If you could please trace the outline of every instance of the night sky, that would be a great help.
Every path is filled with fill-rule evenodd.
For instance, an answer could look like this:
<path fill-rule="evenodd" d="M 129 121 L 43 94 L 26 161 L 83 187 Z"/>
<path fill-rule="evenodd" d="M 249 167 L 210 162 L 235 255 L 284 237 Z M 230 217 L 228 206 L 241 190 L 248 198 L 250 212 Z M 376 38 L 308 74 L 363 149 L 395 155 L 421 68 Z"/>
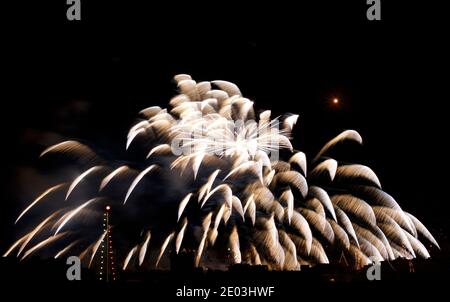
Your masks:
<path fill-rule="evenodd" d="M 322 1 L 303 1 L 297 5 L 280 3 L 261 8 L 258 1 L 243 4 L 228 2 L 220 4 L 169 4 L 135 5 L 105 1 L 82 1 L 82 22 L 68 22 L 65 18 L 65 1 L 57 5 L 42 3 L 26 4 L 22 2 L 3 11 L 1 58 L 2 88 L 2 184 L 0 220 L 1 252 L 11 243 L 15 233 L 13 223 L 19 211 L 41 191 L 43 184 L 34 182 L 33 170 L 39 166 L 38 155 L 47 145 L 49 134 L 58 134 L 63 138 L 75 138 L 110 151 L 112 156 L 125 146 L 126 133 L 135 120 L 140 109 L 153 105 L 164 105 L 175 93 L 175 86 L 171 80 L 176 73 L 190 73 L 197 81 L 221 79 L 237 83 L 245 96 L 255 100 L 257 109 L 271 109 L 276 113 L 292 112 L 300 115 L 293 145 L 313 157 L 323 144 L 345 129 L 358 129 L 364 140 L 364 148 L 353 155 L 361 162 L 368 164 L 378 174 L 384 189 L 395 197 L 402 207 L 422 220 L 439 239 L 449 231 L 448 200 L 448 146 L 448 81 L 449 63 L 448 28 L 439 14 L 442 9 L 423 3 L 419 5 L 383 2 L 382 21 L 370 22 L 365 19 L 365 1 L 344 4 Z M 339 99 L 338 105 L 331 102 L 335 98 Z"/>

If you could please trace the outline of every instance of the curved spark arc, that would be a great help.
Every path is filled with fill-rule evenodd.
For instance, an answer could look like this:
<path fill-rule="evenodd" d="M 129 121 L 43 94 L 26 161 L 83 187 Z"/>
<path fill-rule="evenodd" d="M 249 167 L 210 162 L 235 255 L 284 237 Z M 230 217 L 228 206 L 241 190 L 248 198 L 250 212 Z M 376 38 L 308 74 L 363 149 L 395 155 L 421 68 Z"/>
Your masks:
<path fill-rule="evenodd" d="M 19 245 L 23 243 L 28 237 L 29 235 L 27 234 L 25 235 L 19 239 L 13 244 L 10 247 L 3 255 L 3 257 L 8 257 L 11 252 Z"/>
<path fill-rule="evenodd" d="M 67 200 L 70 195 L 77 185 L 88 175 L 100 169 L 102 167 L 100 166 L 95 166 L 87 170 L 77 177 L 75 179 L 71 184 L 69 187 L 68 191 L 67 191 L 65 199 Z"/>
<path fill-rule="evenodd" d="M 61 229 L 75 216 L 84 208 L 95 201 L 101 199 L 98 197 L 94 198 L 93 198 L 87 201 L 75 209 L 69 212 L 69 213 L 65 219 L 61 222 L 54 234 L 56 236 Z"/>
<path fill-rule="evenodd" d="M 148 247 L 151 237 L 151 232 L 149 231 L 147 231 L 146 237 L 144 243 L 143 243 L 139 252 L 139 266 L 141 266 L 144 260 Z"/>
<path fill-rule="evenodd" d="M 124 200 L 124 204 L 126 203 L 129 197 L 135 188 L 145 175 L 155 168 L 156 168 L 156 165 L 152 165 L 150 166 L 144 170 L 135 178 L 127 192 L 126 196 Z"/>
<path fill-rule="evenodd" d="M 105 231 L 104 231 L 97 241 L 95 243 L 92 248 L 92 254 L 89 262 L 88 267 L 91 267 L 92 262 L 97 252 L 100 245 L 104 239 L 108 232 L 107 230 Z"/>
<path fill-rule="evenodd" d="M 22 244 L 18 252 L 17 257 L 19 257 L 22 252 L 27 245 L 34 237 L 47 223 L 49 221 L 60 212 L 58 211 L 50 215 L 45 219 L 37 226 L 31 231 L 26 235 L 26 238 Z"/>
<path fill-rule="evenodd" d="M 66 253 L 73 247 L 80 242 L 78 241 L 80 240 L 76 240 L 74 241 L 58 252 L 54 257 L 56 259 L 57 259 L 61 256 Z"/>
<path fill-rule="evenodd" d="M 24 215 L 26 213 L 40 201 L 49 194 L 54 191 L 55 191 L 65 185 L 65 183 L 63 183 L 54 186 L 48 189 L 40 195 L 28 206 L 22 211 L 16 220 L 15 223 L 16 224 Z"/>
<path fill-rule="evenodd" d="M 125 165 L 116 169 L 105 177 L 102 181 L 99 188 L 99 191 L 102 191 L 109 183 L 114 177 L 130 169 L 129 168 L 127 165 Z"/>
<path fill-rule="evenodd" d="M 37 244 L 28 250 L 20 260 L 24 260 L 26 258 L 31 254 L 37 250 L 42 248 L 47 245 L 51 244 L 51 243 L 56 241 L 67 234 L 67 232 L 64 232 L 57 235 L 51 236 Z"/>
<path fill-rule="evenodd" d="M 174 235 L 174 233 L 170 233 L 164 241 L 161 247 L 160 252 L 157 259 L 155 266 L 156 267 L 158 267 L 158 265 L 169 243 L 172 239 Z"/>
<path fill-rule="evenodd" d="M 126 270 L 127 267 L 131 259 L 136 252 L 138 248 L 137 244 L 136 246 L 132 248 L 125 259 L 124 264 L 122 268 L 122 270 Z"/>

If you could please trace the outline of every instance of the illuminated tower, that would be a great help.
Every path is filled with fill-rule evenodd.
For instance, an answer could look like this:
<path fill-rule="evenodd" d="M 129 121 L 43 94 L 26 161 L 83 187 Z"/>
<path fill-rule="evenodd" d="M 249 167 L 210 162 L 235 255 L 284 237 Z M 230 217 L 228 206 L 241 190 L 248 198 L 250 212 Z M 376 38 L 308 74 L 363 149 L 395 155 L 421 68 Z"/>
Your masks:
<path fill-rule="evenodd" d="M 99 280 L 109 282 L 117 280 L 115 265 L 115 256 L 113 247 L 112 234 L 112 229 L 110 224 L 111 214 L 111 208 L 108 204 L 105 208 L 105 211 L 103 215 L 103 229 L 104 235 L 101 244 L 100 268 L 99 273 Z"/>

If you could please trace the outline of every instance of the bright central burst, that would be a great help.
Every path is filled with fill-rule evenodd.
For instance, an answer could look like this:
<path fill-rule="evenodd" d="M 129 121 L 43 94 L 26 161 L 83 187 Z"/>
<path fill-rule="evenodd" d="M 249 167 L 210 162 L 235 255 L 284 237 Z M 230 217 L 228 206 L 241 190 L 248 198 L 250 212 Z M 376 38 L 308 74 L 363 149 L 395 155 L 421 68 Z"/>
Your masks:
<path fill-rule="evenodd" d="M 44 257 L 78 255 L 87 266 L 95 265 L 100 244 L 104 239 L 101 214 L 106 205 L 111 205 L 109 222 L 114 229 L 117 258 L 121 260 L 122 269 L 135 269 L 141 266 L 149 269 L 170 267 L 169 254 L 193 254 L 193 265 L 207 268 L 226 269 L 228 265 L 240 263 L 255 265 L 263 264 L 275 270 L 299 270 L 301 265 L 335 262 L 344 256 L 351 265 L 357 268 L 372 262 L 400 258 L 431 257 L 421 239 L 438 246 L 436 240 L 418 219 L 403 210 L 393 197 L 383 191 L 379 179 L 369 167 L 332 158 L 335 149 L 351 147 L 348 142 L 362 144 L 361 136 L 354 130 L 344 131 L 326 144 L 311 161 L 291 145 L 290 134 L 298 119 L 297 115 L 288 114 L 272 119 L 270 111 L 255 112 L 254 103 L 243 97 L 237 85 L 225 81 L 195 82 L 187 75 L 179 75 L 174 78 L 181 93 L 171 99 L 169 111 L 156 106 L 140 111 L 142 119 L 129 130 L 126 146 L 131 159 L 113 160 L 100 157 L 89 147 L 76 141 L 66 141 L 47 148 L 41 155 L 46 160 L 60 160 L 66 157 L 76 161 L 81 170 L 68 169 L 67 175 L 77 175 L 67 182 L 56 184 L 37 197 L 18 217 L 16 223 L 23 225 L 26 230 L 4 255 L 15 254 L 23 260 L 35 252 Z"/>

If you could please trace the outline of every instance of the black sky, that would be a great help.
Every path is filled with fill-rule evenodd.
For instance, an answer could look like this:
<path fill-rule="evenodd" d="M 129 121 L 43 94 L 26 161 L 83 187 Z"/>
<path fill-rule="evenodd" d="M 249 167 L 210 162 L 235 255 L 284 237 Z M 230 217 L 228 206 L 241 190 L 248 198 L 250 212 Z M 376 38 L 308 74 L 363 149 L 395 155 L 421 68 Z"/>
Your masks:
<path fill-rule="evenodd" d="M 154 104 L 164 105 L 175 92 L 171 77 L 178 73 L 190 73 L 197 80 L 223 79 L 237 82 L 244 94 L 256 100 L 256 107 L 301 114 L 295 136 L 295 146 L 312 156 L 322 144 L 344 129 L 357 129 L 366 142 L 360 159 L 374 168 L 385 188 L 406 208 L 434 228 L 449 229 L 447 190 L 447 117 L 449 54 L 446 26 L 439 13 L 441 9 L 427 4 L 396 1 L 395 6 L 383 0 L 382 21 L 370 22 L 365 19 L 365 1 L 339 4 L 334 1 L 303 1 L 297 5 L 279 2 L 263 8 L 259 2 L 214 4 L 170 3 L 140 4 L 82 1 L 82 21 L 78 23 L 68 22 L 65 18 L 65 4 L 51 4 L 40 2 L 31 4 L 20 3 L 6 8 L 2 22 L 2 111 L 3 167 L 1 224 L 2 248 L 12 239 L 12 224 L 19 211 L 37 192 L 27 189 L 24 168 L 38 165 L 37 158 L 43 147 L 42 134 L 50 132 L 90 142 L 102 148 L 124 144 L 127 130 L 141 109 Z M 333 97 L 341 99 L 340 107 L 330 106 Z"/>

